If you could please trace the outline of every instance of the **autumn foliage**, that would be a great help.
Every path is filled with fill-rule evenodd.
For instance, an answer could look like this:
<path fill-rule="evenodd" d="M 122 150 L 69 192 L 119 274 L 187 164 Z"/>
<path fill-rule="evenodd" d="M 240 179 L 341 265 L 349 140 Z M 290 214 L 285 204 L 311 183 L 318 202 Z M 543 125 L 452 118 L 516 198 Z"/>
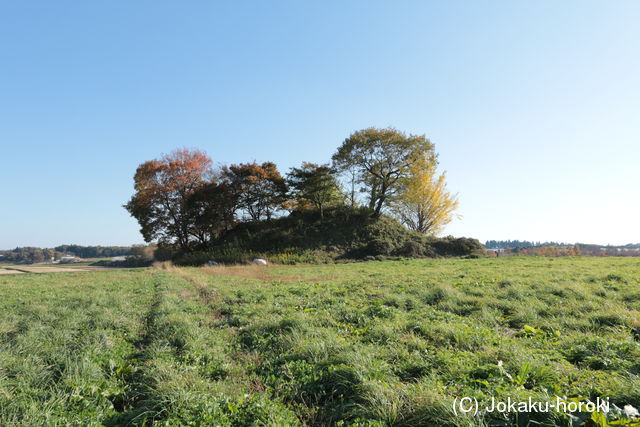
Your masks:
<path fill-rule="evenodd" d="M 135 194 L 125 207 L 139 222 L 144 239 L 148 242 L 156 240 L 160 243 L 174 245 L 183 250 L 196 246 L 203 246 L 218 238 L 225 232 L 232 228 L 237 221 L 245 219 L 254 221 L 269 219 L 282 208 L 287 199 L 287 184 L 274 163 L 249 163 L 229 166 L 217 171 L 212 167 L 212 160 L 201 151 L 181 149 L 157 159 L 145 162 L 139 166 L 134 177 Z"/>
<path fill-rule="evenodd" d="M 145 162 L 138 167 L 134 176 L 134 186 L 136 193 L 124 207 L 137 219 L 141 227 L 141 232 L 145 241 L 150 242 L 154 240 L 164 243 L 174 243 L 182 248 L 187 248 L 193 239 L 204 243 L 206 238 L 195 226 L 194 218 L 187 208 L 187 201 L 191 196 L 213 177 L 212 161 L 205 153 L 195 150 L 179 149 L 158 159 Z"/>
<path fill-rule="evenodd" d="M 273 162 L 235 164 L 214 169 L 212 160 L 203 151 L 180 149 L 141 164 L 134 175 L 134 194 L 125 207 L 138 222 L 145 241 L 174 246 L 184 252 L 196 248 L 204 248 L 221 239 L 240 223 L 269 221 L 295 211 L 318 211 L 321 220 L 326 209 L 348 205 L 348 209 L 355 209 L 359 204 L 355 197 L 355 183 L 366 196 L 365 205 L 374 219 L 386 214 L 394 215 L 410 229 L 425 234 L 436 234 L 450 221 L 458 201 L 446 191 L 444 174 L 437 175 L 438 161 L 433 145 L 425 136 L 407 135 L 392 128 L 384 129 L 369 128 L 355 133 L 345 140 L 333 157 L 333 165 L 305 162 L 299 167 L 295 167 L 284 177 Z M 351 174 L 351 191 L 345 191 L 340 184 L 340 174 Z"/>
<path fill-rule="evenodd" d="M 431 155 L 414 163 L 409 170 L 409 175 L 403 181 L 403 191 L 392 201 L 392 210 L 409 229 L 426 234 L 438 234 L 453 218 L 454 213 L 458 206 L 457 196 L 453 195 L 446 190 L 445 173 L 438 174 L 437 168 L 438 164 L 435 156 Z"/>

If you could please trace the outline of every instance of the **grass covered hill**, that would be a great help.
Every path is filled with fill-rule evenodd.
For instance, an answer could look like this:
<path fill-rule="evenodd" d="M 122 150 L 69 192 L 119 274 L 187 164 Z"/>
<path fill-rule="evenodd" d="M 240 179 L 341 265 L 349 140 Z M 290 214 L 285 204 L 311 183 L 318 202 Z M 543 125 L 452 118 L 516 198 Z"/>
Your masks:
<path fill-rule="evenodd" d="M 423 259 L 322 265 L 258 266 L 116 270 L 88 273 L 27 274 L 0 277 L 0 425 L 208 425 L 481 426 L 528 425 L 573 426 L 600 415 L 577 412 L 574 419 L 561 412 L 509 414 L 454 414 L 453 399 L 469 396 L 484 405 L 496 400 L 554 402 L 557 395 L 584 401 L 607 397 L 614 405 L 640 407 L 640 263 L 632 258 L 552 258 L 513 257 L 473 259 Z M 618 416 L 612 406 L 609 422 Z"/>
<path fill-rule="evenodd" d="M 261 256 L 285 263 L 324 261 L 342 259 L 365 259 L 369 257 L 408 257 L 473 256 L 481 253 L 483 248 L 478 240 L 466 238 L 434 238 L 409 230 L 397 221 L 387 216 L 374 217 L 368 209 L 335 208 L 325 211 L 322 217 L 318 211 L 299 211 L 285 217 L 266 221 L 240 223 L 227 233 L 209 249 L 180 257 L 178 261 L 184 264 L 201 264 L 210 259 L 225 262 L 234 262 L 250 260 L 253 256 Z"/>

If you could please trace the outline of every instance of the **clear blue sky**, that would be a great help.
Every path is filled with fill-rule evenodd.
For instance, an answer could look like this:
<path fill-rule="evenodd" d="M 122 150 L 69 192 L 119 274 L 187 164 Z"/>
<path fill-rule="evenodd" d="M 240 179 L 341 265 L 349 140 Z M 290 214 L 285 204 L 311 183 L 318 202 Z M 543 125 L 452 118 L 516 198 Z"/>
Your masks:
<path fill-rule="evenodd" d="M 369 126 L 392 126 L 411 133 L 426 134 L 435 144 L 451 190 L 460 194 L 460 213 L 465 217 L 450 224 L 445 233 L 488 239 L 518 239 L 617 243 L 640 242 L 640 2 L 634 1 L 454 1 L 217 2 L 201 1 L 57 1 L 2 1 L 0 7 L 0 248 L 30 245 L 49 246 L 66 243 L 111 245 L 141 243 L 137 224 L 121 206 L 132 195 L 132 177 L 137 164 L 183 146 L 204 149 L 218 163 L 273 160 L 284 170 L 305 160 L 324 163 L 350 132 Z"/>

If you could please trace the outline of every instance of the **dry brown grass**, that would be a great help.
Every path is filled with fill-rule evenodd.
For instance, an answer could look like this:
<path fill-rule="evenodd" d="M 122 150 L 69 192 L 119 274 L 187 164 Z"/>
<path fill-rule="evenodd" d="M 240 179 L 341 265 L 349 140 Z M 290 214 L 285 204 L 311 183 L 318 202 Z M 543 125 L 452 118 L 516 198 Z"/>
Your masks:
<path fill-rule="evenodd" d="M 187 289 L 184 289 L 177 293 L 182 298 L 192 298 L 197 296 L 195 293 Z"/>
<path fill-rule="evenodd" d="M 18 267 L 14 266 L 10 267 L 0 270 L 0 274 L 30 273 L 51 273 L 74 272 L 79 272 L 96 271 L 105 270 L 104 268 L 98 267 L 85 266 L 79 267 L 61 267 L 46 265 L 32 265 L 24 266 L 22 265 Z M 9 271 L 3 273 L 2 271 Z"/>
<path fill-rule="evenodd" d="M 273 281 L 275 280 L 285 282 L 312 281 L 311 282 L 317 281 L 330 280 L 335 278 L 331 276 L 315 277 L 310 277 L 302 275 L 289 275 L 277 274 L 268 266 L 253 264 L 248 265 L 234 265 L 230 266 L 220 265 L 203 267 L 202 270 L 206 275 L 221 276 L 227 276 L 261 280 L 266 281 Z"/>
<path fill-rule="evenodd" d="M 16 274 L 20 274 L 24 273 L 24 272 L 16 270 L 0 269 L 0 275 Z"/>
<path fill-rule="evenodd" d="M 332 276 L 316 277 L 309 277 L 302 275 L 289 275 L 277 274 L 268 266 L 255 264 L 237 265 L 221 265 L 208 266 L 200 267 L 200 271 L 206 275 L 217 276 L 235 277 L 265 281 L 274 281 L 274 280 L 286 282 L 309 281 L 317 281 L 330 280 L 336 278 Z M 188 269 L 186 270 L 174 265 L 170 260 L 163 262 L 155 262 L 151 267 L 155 269 L 173 272 L 188 280 L 193 284 L 200 288 L 207 287 L 206 282 L 194 275 L 188 273 Z"/>
<path fill-rule="evenodd" d="M 176 267 L 175 267 L 171 261 L 165 261 L 161 262 L 154 262 L 152 266 L 152 268 L 161 270 L 170 271 L 174 271 L 178 268 Z"/>
<path fill-rule="evenodd" d="M 251 264 L 253 265 L 236 265 L 228 266 L 224 265 L 208 266 L 202 268 L 202 270 L 205 274 L 215 276 L 228 276 L 262 280 L 269 280 L 273 278 L 267 272 L 269 266 Z"/>

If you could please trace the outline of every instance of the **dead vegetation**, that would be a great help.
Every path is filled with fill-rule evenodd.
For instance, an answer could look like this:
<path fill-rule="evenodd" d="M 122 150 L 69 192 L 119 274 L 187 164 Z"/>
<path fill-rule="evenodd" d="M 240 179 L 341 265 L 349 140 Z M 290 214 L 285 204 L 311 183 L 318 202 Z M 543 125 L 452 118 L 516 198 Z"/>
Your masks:
<path fill-rule="evenodd" d="M 251 264 L 253 265 L 234 265 L 230 266 L 224 265 L 206 266 L 202 268 L 202 272 L 208 275 L 217 276 L 228 276 L 262 280 L 270 280 L 274 279 L 268 273 L 269 266 Z"/>
<path fill-rule="evenodd" d="M 0 275 L 19 274 L 25 273 L 24 272 L 16 270 L 6 269 L 0 268 Z"/>
<path fill-rule="evenodd" d="M 54 265 L 26 265 L 14 266 L 0 268 L 0 274 L 9 274 L 32 273 L 54 273 L 77 272 L 99 271 L 103 271 L 106 269 L 99 267 L 88 266 L 68 267 L 61 267 Z"/>
<path fill-rule="evenodd" d="M 153 263 L 152 268 L 160 270 L 169 271 L 174 271 L 177 269 L 171 261 L 158 261 Z"/>
<path fill-rule="evenodd" d="M 206 275 L 213 276 L 236 277 L 246 279 L 251 279 L 265 281 L 276 281 L 287 282 L 310 281 L 314 282 L 334 279 L 335 277 L 331 276 L 315 277 L 308 277 L 304 275 L 293 275 L 277 274 L 272 265 L 268 266 L 255 264 L 248 264 L 228 265 L 218 264 L 220 265 L 206 266 L 202 267 L 198 270 Z M 180 275 L 199 287 L 206 286 L 202 281 L 193 275 L 187 273 L 183 268 L 176 266 L 169 260 L 164 262 L 157 262 L 153 264 L 152 268 L 165 271 L 169 271 Z"/>
<path fill-rule="evenodd" d="M 208 275 L 217 276 L 227 276 L 266 281 L 296 282 L 301 281 L 309 281 L 314 282 L 334 279 L 330 276 L 316 277 L 310 277 L 303 275 L 294 275 L 278 274 L 276 269 L 262 265 L 252 264 L 250 265 L 236 265 L 228 266 L 224 265 L 206 266 L 202 268 L 202 272 Z"/>

